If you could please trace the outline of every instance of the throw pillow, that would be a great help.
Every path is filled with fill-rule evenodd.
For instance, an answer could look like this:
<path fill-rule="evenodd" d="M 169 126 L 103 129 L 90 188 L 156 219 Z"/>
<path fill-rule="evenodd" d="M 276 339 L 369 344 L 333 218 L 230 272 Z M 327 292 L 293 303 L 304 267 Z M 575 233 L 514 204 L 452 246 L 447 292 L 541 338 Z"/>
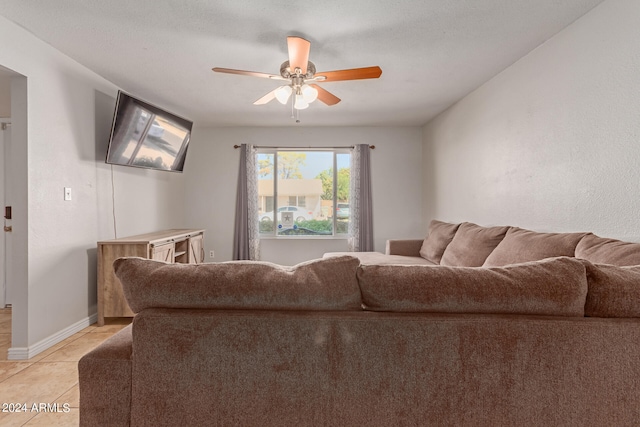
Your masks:
<path fill-rule="evenodd" d="M 613 317 L 636 318 L 640 317 L 640 266 L 618 266 L 603 264 L 594 264 L 587 261 L 583 261 L 586 267 L 587 278 L 589 291 L 587 296 L 584 315 L 592 317 Z"/>
<path fill-rule="evenodd" d="M 356 272 L 359 262 L 357 258 L 350 256 L 341 256 L 315 260 L 288 267 L 266 262 L 254 261 L 236 261 L 195 265 L 183 264 L 168 264 L 163 262 L 139 258 L 119 258 L 114 263 L 114 271 L 123 286 L 125 296 L 132 310 L 137 313 L 146 308 L 253 309 L 297 310 L 361 310 L 361 301 Z"/>
<path fill-rule="evenodd" d="M 365 309 L 375 311 L 410 312 L 521 314 L 526 315 L 583 316 L 587 290 L 585 267 L 581 261 L 573 258 L 563 257 L 502 267 L 482 268 L 474 267 L 362 265 L 358 270 L 358 277 Z"/>
<path fill-rule="evenodd" d="M 419 251 L 421 257 L 434 263 L 435 264 L 440 264 L 442 256 L 446 248 L 452 240 L 458 229 L 461 224 L 456 224 L 448 223 L 436 220 L 431 220 L 429 227 L 428 234 L 423 243 L 420 252 Z"/>
<path fill-rule="evenodd" d="M 578 243 L 587 233 L 542 233 L 515 227 L 511 227 L 503 239 L 486 259 L 483 266 L 488 267 L 505 265 L 540 260 L 547 258 L 564 256 L 573 257 Z"/>
<path fill-rule="evenodd" d="M 440 264 L 447 266 L 455 266 L 478 267 L 482 266 L 488 256 L 500 242 L 504 237 L 509 227 L 507 226 L 484 227 L 468 222 L 464 222 L 459 227 L 453 238 L 443 253 Z"/>
<path fill-rule="evenodd" d="M 575 256 L 579 258 L 585 259 L 593 263 L 606 264 L 611 264 L 621 266 L 640 265 L 640 243 L 634 243 L 626 242 L 614 239 L 605 238 L 589 233 L 580 240 L 576 247 Z"/>

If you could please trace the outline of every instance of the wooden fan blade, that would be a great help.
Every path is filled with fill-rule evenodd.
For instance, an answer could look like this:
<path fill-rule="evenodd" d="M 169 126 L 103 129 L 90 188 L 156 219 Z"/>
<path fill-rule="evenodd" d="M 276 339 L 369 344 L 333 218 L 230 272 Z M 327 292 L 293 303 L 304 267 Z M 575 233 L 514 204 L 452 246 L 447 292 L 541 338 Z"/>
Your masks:
<path fill-rule="evenodd" d="M 312 84 L 310 86 L 314 88 L 318 91 L 318 97 L 317 99 L 329 106 L 339 103 L 342 100 L 318 85 Z"/>
<path fill-rule="evenodd" d="M 255 105 L 263 105 L 268 103 L 274 99 L 275 99 L 275 92 L 277 89 L 268 93 L 253 103 Z"/>
<path fill-rule="evenodd" d="M 211 69 L 215 72 L 243 75 L 255 77 L 275 79 L 280 80 L 284 80 L 283 76 L 278 75 L 249 71 L 216 67 Z"/>
<path fill-rule="evenodd" d="M 321 72 L 317 72 L 314 77 L 325 76 L 324 80 L 318 80 L 322 82 L 335 81 L 351 80 L 364 79 L 379 78 L 382 73 L 381 67 L 377 66 L 360 68 L 351 69 Z"/>
<path fill-rule="evenodd" d="M 307 73 L 307 67 L 309 59 L 310 43 L 308 40 L 299 37 L 289 36 L 287 39 L 289 58 L 289 62 L 291 73 L 294 74 L 296 68 L 300 68 L 301 72 L 303 75 Z"/>

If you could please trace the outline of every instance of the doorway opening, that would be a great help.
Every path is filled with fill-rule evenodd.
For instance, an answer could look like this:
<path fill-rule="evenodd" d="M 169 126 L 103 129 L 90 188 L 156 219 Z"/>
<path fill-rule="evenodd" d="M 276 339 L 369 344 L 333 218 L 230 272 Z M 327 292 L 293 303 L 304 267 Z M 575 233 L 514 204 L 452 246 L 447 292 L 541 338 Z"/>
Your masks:
<path fill-rule="evenodd" d="M 0 117 L 0 163 L 4 166 L 0 175 L 0 202 L 2 203 L 3 221 L 4 223 L 2 237 L 0 244 L 0 308 L 10 308 L 12 299 L 11 288 L 8 284 L 11 273 L 11 264 L 8 260 L 11 253 L 12 212 L 10 200 L 7 189 L 11 178 L 9 169 L 11 165 L 8 159 L 10 156 L 11 136 L 10 131 L 10 117 Z"/>
<path fill-rule="evenodd" d="M 3 229 L 0 240 L 0 308 L 4 316 L 0 316 L 0 359 L 20 359 L 23 351 L 13 355 L 16 348 L 26 348 L 28 340 L 27 267 L 27 196 L 26 192 L 27 174 L 27 77 L 0 66 L 0 163 L 2 167 L 0 174 L 0 211 L 3 217 Z M 10 312 L 10 321 L 7 320 Z"/>

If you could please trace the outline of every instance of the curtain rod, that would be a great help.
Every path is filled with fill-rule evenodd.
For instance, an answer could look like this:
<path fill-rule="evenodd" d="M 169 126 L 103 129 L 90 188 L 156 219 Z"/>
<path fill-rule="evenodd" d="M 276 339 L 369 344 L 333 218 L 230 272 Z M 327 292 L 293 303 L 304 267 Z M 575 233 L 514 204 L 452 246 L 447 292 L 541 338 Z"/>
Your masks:
<path fill-rule="evenodd" d="M 291 147 L 283 146 L 262 146 L 254 145 L 255 148 L 278 149 L 334 149 L 353 149 L 355 146 L 344 146 L 322 147 L 310 147 L 312 146 L 304 147 L 295 147 L 289 146 Z M 237 149 L 241 147 L 241 145 L 233 145 L 234 149 Z M 369 149 L 375 149 L 375 145 L 369 145 Z"/>

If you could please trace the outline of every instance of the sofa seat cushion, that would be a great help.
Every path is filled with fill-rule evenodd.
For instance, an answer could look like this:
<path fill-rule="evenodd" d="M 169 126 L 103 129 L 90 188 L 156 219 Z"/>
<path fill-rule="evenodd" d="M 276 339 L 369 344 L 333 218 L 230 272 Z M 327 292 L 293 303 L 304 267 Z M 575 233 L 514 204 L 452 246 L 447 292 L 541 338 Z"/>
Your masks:
<path fill-rule="evenodd" d="M 432 220 L 429 226 L 428 234 L 424 241 L 420 251 L 420 256 L 430 261 L 435 264 L 439 264 L 446 249 L 454 237 L 460 225 L 461 224 L 454 224 L 436 220 Z"/>
<path fill-rule="evenodd" d="M 450 266 L 481 267 L 489 255 L 502 240 L 509 228 L 508 226 L 484 227 L 468 222 L 463 222 L 458 228 L 453 238 L 444 251 L 440 263 L 441 265 Z"/>
<path fill-rule="evenodd" d="M 134 313 L 150 307 L 163 308 L 269 309 L 276 310 L 358 310 L 361 306 L 360 294 L 355 271 L 360 263 L 355 256 L 339 256 L 305 262 L 292 267 L 287 267 L 267 262 L 253 261 L 236 261 L 195 265 L 183 264 L 168 264 L 163 262 L 139 258 L 119 258 L 114 263 L 114 272 L 121 282 L 128 303 Z"/>
<path fill-rule="evenodd" d="M 576 247 L 575 256 L 579 258 L 585 259 L 593 263 L 608 264 L 623 266 L 640 265 L 640 243 L 633 243 L 607 238 L 603 238 L 593 234 L 589 233 L 580 240 Z"/>
<path fill-rule="evenodd" d="M 483 266 L 490 267 L 541 260 L 547 258 L 564 256 L 573 257 L 578 243 L 587 233 L 547 233 L 537 232 L 516 227 L 511 227 L 507 232 L 504 238 L 486 259 Z"/>
<path fill-rule="evenodd" d="M 585 261 L 589 293 L 588 291 L 585 307 L 585 315 L 591 317 L 609 317 L 640 318 L 640 266 L 627 266 L 623 267 L 605 264 L 595 264 Z"/>
<path fill-rule="evenodd" d="M 567 257 L 563 257 L 533 262 L 493 268 L 431 266 L 408 266 L 362 265 L 358 270 L 358 277 L 365 309 L 375 311 L 410 312 L 471 313 L 519 314 L 566 316 L 584 316 L 584 309 L 587 292 L 587 282 L 585 268 L 582 261 Z"/>
<path fill-rule="evenodd" d="M 424 258 L 415 256 L 393 255 L 384 254 L 379 252 L 330 252 L 323 255 L 324 258 L 349 255 L 357 257 L 361 264 L 374 264 L 387 265 L 392 264 L 415 265 L 435 265 L 434 263 Z"/>

